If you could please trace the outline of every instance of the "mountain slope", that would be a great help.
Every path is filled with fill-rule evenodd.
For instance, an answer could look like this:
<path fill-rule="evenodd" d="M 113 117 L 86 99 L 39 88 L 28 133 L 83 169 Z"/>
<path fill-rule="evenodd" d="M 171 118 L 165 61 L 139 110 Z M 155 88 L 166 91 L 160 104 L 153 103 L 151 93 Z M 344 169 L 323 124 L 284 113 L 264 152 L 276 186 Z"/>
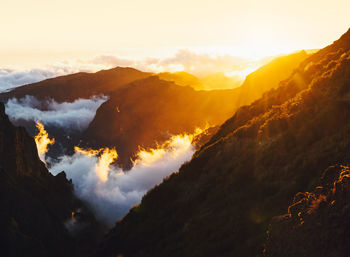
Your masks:
<path fill-rule="evenodd" d="M 27 134 L 24 128 L 13 126 L 9 121 L 4 109 L 2 102 L 0 108 L 0 225 L 1 229 L 0 234 L 1 256 L 31 256 L 35 257 L 48 256 L 81 256 L 94 246 L 98 232 L 97 224 L 93 216 L 86 208 L 73 194 L 73 185 L 67 180 L 64 172 L 54 176 L 49 173 L 44 164 L 39 158 L 34 140 Z M 73 215 L 74 211 L 78 214 Z"/>
<path fill-rule="evenodd" d="M 31 84 L 18 87 L 9 92 L 0 94 L 0 99 L 4 101 L 12 97 L 21 98 L 27 95 L 31 95 L 41 100 L 50 98 L 58 102 L 71 102 L 79 98 L 89 98 L 95 95 L 109 95 L 110 92 L 115 90 L 122 86 L 127 84 L 133 81 L 145 78 L 152 74 L 143 72 L 130 68 L 116 67 L 116 68 L 108 70 L 104 70 L 94 73 L 86 73 L 82 72 L 78 73 L 54 78 Z"/>
<path fill-rule="evenodd" d="M 274 88 L 278 87 L 280 82 L 284 79 L 287 79 L 294 69 L 308 56 L 304 50 L 299 52 L 275 58 L 270 62 L 268 64 L 261 67 L 247 76 L 240 88 L 239 96 L 237 100 L 238 107 L 240 106 L 252 103 L 255 100 L 259 98 L 267 91 Z"/>
<path fill-rule="evenodd" d="M 243 80 L 242 78 L 238 76 L 234 76 L 230 77 L 225 75 L 225 73 L 221 72 L 217 73 L 216 73 L 208 75 L 204 77 L 200 78 L 201 83 L 202 83 L 205 90 L 222 89 L 231 89 L 236 88 L 242 85 Z M 294 65 L 295 69 L 296 65 Z"/>
<path fill-rule="evenodd" d="M 227 89 L 231 89 L 239 87 L 242 83 L 242 79 L 237 76 L 229 77 L 222 72 L 212 74 L 199 78 L 198 78 L 193 75 L 186 72 L 176 72 L 172 73 L 168 72 L 164 72 L 156 75 L 161 79 L 167 81 L 172 81 L 176 84 L 182 86 L 189 86 L 197 90 L 210 90 Z"/>
<path fill-rule="evenodd" d="M 157 142 L 161 143 L 170 138 L 171 135 L 187 133 L 193 133 L 197 127 L 203 128 L 207 125 L 217 125 L 221 123 L 233 114 L 233 110 L 234 102 L 230 101 L 234 97 L 235 91 L 231 90 L 209 91 L 196 91 L 189 87 L 179 86 L 171 82 L 161 80 L 155 76 L 134 82 L 123 88 L 114 92 L 109 99 L 98 109 L 95 117 L 83 135 L 83 144 L 90 147 L 96 148 L 104 146 L 116 147 L 119 155 L 119 162 L 124 165 L 129 163 L 131 158 L 138 152 L 139 146 L 144 147 L 155 147 Z"/>
<path fill-rule="evenodd" d="M 295 196 L 293 202 L 288 209 L 288 214 L 274 218 L 267 233 L 268 237 L 265 247 L 264 256 L 269 257 L 298 257 L 302 256 L 315 257 L 329 257 L 333 256 L 340 257 L 345 257 L 349 255 L 350 247 L 350 238 L 349 233 L 350 225 L 349 221 L 350 213 L 349 205 L 350 183 L 350 171 L 348 166 L 335 165 L 328 168 L 321 177 L 320 183 L 312 192 L 298 193 Z"/>
<path fill-rule="evenodd" d="M 278 85 L 276 81 L 288 72 L 290 73 L 307 55 L 303 50 L 302 52 L 285 56 L 278 58 L 250 75 L 251 80 L 255 82 L 255 77 L 269 81 L 262 86 L 256 84 L 257 92 L 250 94 L 253 89 L 252 84 L 246 83 L 239 88 L 224 90 L 196 91 L 189 87 L 183 86 L 189 83 L 197 83 L 195 77 L 185 73 L 163 73 L 156 75 L 169 81 L 160 80 L 156 76 L 136 81 L 113 92 L 111 98 L 99 108 L 94 119 L 82 137 L 83 145 L 95 148 L 105 146 L 116 147 L 120 156 L 118 163 L 128 167 L 139 147 L 154 147 L 156 142 L 161 143 L 169 138 L 171 134 L 192 133 L 198 127 L 202 128 L 207 125 L 216 126 L 220 124 L 233 114 L 240 105 L 248 103 L 262 95 L 263 90 L 267 90 Z M 175 85 L 171 80 L 182 85 L 182 87 Z"/>
<path fill-rule="evenodd" d="M 158 73 L 157 75 L 161 80 L 170 81 L 171 81 L 178 85 L 183 86 L 187 86 L 191 87 L 196 90 L 202 90 L 204 89 L 204 85 L 202 85 L 201 81 L 195 76 L 186 72 L 172 72 L 174 73 L 166 72 L 161 72 L 163 73 Z"/>
<path fill-rule="evenodd" d="M 153 79 L 147 79 L 152 75 L 134 69 L 117 67 L 113 69 L 92 73 L 81 73 L 50 79 L 40 82 L 16 88 L 10 92 L 0 94 L 0 99 L 21 98 L 29 95 L 35 97 L 31 102 L 29 112 L 44 111 L 50 111 L 53 105 L 48 99 L 52 99 L 58 102 L 72 102 L 80 98 L 90 98 L 95 95 L 106 95 L 113 98 L 100 107 L 95 118 L 86 131 L 60 127 L 50 124 L 45 124 L 48 132 L 59 142 L 49 149 L 48 156 L 54 159 L 62 155 L 73 152 L 73 146 L 83 140 L 83 145 L 94 147 L 112 146 L 117 148 L 120 155 L 119 163 L 125 166 L 130 166 L 135 154 L 138 150 L 138 146 L 151 147 L 170 138 L 171 134 L 192 133 L 196 127 L 205 127 L 208 123 L 212 126 L 217 126 L 231 116 L 238 107 L 255 99 L 262 94 L 247 94 L 253 88 L 246 86 L 228 90 L 214 90 L 206 92 L 195 91 L 185 86 L 189 83 L 192 88 L 202 84 L 197 78 L 190 74 L 182 72 L 176 73 L 161 73 L 157 75 L 162 78 L 175 81 L 175 83 Z M 284 73 L 279 71 L 278 63 L 288 67 L 285 72 L 291 72 L 299 63 L 302 55 L 291 54 L 269 64 L 258 73 L 260 79 L 264 73 L 266 81 L 273 73 L 275 78 L 281 78 Z M 26 121 L 22 119 L 13 121 L 17 125 L 25 126 L 31 135 L 35 129 L 35 120 Z M 265 86 L 264 91 L 277 85 L 277 81 L 273 81 Z M 119 109 L 121 112 L 117 113 L 117 104 Z M 28 102 L 27 97 L 23 102 Z M 179 83 L 182 87 L 174 84 Z"/>
<path fill-rule="evenodd" d="M 306 191 L 316 186 L 322 170 L 335 163 L 348 164 L 350 160 L 350 30 L 332 45 L 305 60 L 294 73 L 277 88 L 272 90 L 249 106 L 242 107 L 221 128 L 211 141 L 200 149 L 189 163 L 183 165 L 179 172 L 174 174 L 146 195 L 139 206 L 133 208 L 125 218 L 117 223 L 115 227 L 106 237 L 94 256 L 114 256 L 120 254 L 124 256 L 211 256 L 256 256 L 262 252 L 266 229 L 272 217 L 283 213 L 293 195 L 300 191 Z"/>

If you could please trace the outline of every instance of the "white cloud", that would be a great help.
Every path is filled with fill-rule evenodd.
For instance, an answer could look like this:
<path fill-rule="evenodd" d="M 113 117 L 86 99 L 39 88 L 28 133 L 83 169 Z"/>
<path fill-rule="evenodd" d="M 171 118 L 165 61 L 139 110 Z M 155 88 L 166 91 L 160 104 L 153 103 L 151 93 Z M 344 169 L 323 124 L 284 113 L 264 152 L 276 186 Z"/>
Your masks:
<path fill-rule="evenodd" d="M 100 55 L 93 58 L 73 60 L 66 61 L 42 67 L 29 69 L 0 67 L 0 92 L 5 92 L 15 87 L 36 82 L 50 78 L 80 72 L 94 72 L 99 70 L 112 68 L 117 66 L 128 67 L 132 67 L 147 72 L 164 72 L 185 71 L 193 74 L 197 76 L 201 76 L 208 75 L 213 73 L 222 72 L 226 73 L 243 70 L 249 68 L 258 66 L 263 63 L 259 61 L 250 61 L 246 59 L 229 55 L 221 55 L 213 56 L 208 54 L 196 53 L 187 49 L 181 49 L 174 56 L 163 58 L 153 58 L 135 59 L 125 58 L 115 55 Z"/>
<path fill-rule="evenodd" d="M 6 112 L 12 121 L 20 120 L 33 121 L 40 121 L 46 125 L 50 125 L 68 129 L 73 129 L 81 131 L 87 127 L 94 117 L 97 110 L 101 104 L 107 100 L 107 96 L 97 97 L 93 97 L 90 99 L 78 99 L 70 103 L 68 102 L 58 103 L 53 100 L 48 100 L 44 102 L 41 102 L 32 96 L 27 96 L 20 99 L 12 98 L 5 104 Z M 45 109 L 42 108 L 44 105 Z"/>
<path fill-rule="evenodd" d="M 110 226 L 113 226 L 114 222 L 124 216 L 129 210 L 133 206 L 140 203 L 142 197 L 145 193 L 156 185 L 162 182 L 165 177 L 178 170 L 180 166 L 191 158 L 194 152 L 194 147 L 191 143 L 192 135 L 179 135 L 173 137 L 160 148 L 149 151 L 141 151 L 138 159 L 131 170 L 127 171 L 123 171 L 119 169 L 112 168 L 108 175 L 108 179 L 105 183 L 99 179 L 94 168 L 98 161 L 97 156 L 88 156 L 76 153 L 72 156 L 65 156 L 61 157 L 59 162 L 54 164 L 49 171 L 55 175 L 64 170 L 68 178 L 72 179 L 77 196 L 87 202 L 91 207 L 98 218 L 105 222 Z"/>
<path fill-rule="evenodd" d="M 67 63 L 61 63 L 54 65 L 46 66 L 39 68 L 26 69 L 14 68 L 0 68 L 0 92 L 5 92 L 10 90 L 15 87 L 27 84 L 38 82 L 46 79 L 55 77 L 74 73 L 84 71 L 88 72 L 96 70 L 101 67 L 96 67 L 84 65 L 81 64 L 76 66 L 66 62 Z"/>
<path fill-rule="evenodd" d="M 180 49 L 174 56 L 165 58 L 147 58 L 140 60 L 133 60 L 125 59 L 112 55 L 102 55 L 97 57 L 92 60 L 92 63 L 96 64 L 114 66 L 129 66 L 143 71 L 152 72 L 164 72 L 185 71 L 198 76 L 203 76 L 219 72 L 229 72 L 242 70 L 250 67 L 259 65 L 261 61 L 250 61 L 244 58 L 227 55 L 220 55 L 214 56 L 203 53 L 196 53 L 187 49 Z"/>

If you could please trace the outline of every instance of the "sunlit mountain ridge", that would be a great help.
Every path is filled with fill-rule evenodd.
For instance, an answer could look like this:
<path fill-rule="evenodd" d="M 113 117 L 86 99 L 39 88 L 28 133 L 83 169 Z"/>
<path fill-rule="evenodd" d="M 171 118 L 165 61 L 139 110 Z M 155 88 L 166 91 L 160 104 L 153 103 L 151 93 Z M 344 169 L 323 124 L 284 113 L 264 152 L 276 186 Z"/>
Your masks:
<path fill-rule="evenodd" d="M 29 113 L 41 112 L 37 119 L 42 117 L 47 130 L 57 141 L 47 155 L 54 158 L 66 153 L 72 154 L 74 145 L 82 144 L 92 148 L 115 147 L 119 153 L 118 164 L 129 168 L 140 146 L 145 148 L 152 147 L 167 140 L 173 135 L 184 133 L 193 133 L 196 128 L 214 127 L 219 125 L 232 115 L 239 106 L 249 103 L 261 96 L 264 91 L 277 86 L 279 81 L 289 73 L 307 56 L 304 51 L 277 58 L 252 73 L 248 77 L 241 87 L 237 87 L 234 81 L 223 75 L 215 75 L 207 85 L 203 81 L 208 77 L 200 78 L 184 72 L 155 74 L 142 72 L 132 68 L 117 67 L 109 70 L 104 70 L 94 73 L 80 73 L 58 77 L 31 84 L 18 87 L 8 92 L 0 94 L 0 98 L 4 101 L 12 100 L 8 103 L 9 108 L 27 104 L 29 108 L 21 108 Z M 87 128 L 68 125 L 64 128 L 48 122 L 45 118 L 53 114 L 53 108 L 58 117 L 62 117 L 57 108 L 66 108 L 67 104 L 81 106 L 81 113 L 85 108 L 81 99 L 91 99 L 93 105 L 98 104 L 96 117 L 92 118 L 91 123 Z M 36 119 L 22 117 L 10 117 L 17 125 L 25 125 L 34 136 Z M 247 79 L 263 76 L 266 81 L 263 87 L 255 88 Z M 217 88 L 225 88 L 232 81 L 232 88 L 221 90 L 213 90 L 209 84 L 217 83 Z M 93 98 L 101 96 L 100 100 Z"/>
<path fill-rule="evenodd" d="M 349 237 L 344 237 L 343 218 L 336 210 L 344 210 L 348 203 L 347 194 L 347 167 L 344 174 L 338 168 L 327 174 L 327 184 L 335 180 L 333 194 L 321 187 L 317 187 L 315 195 L 306 193 L 297 195 L 294 202 L 296 210 L 300 209 L 300 214 L 291 209 L 288 217 L 276 218 L 271 230 L 272 236 L 264 247 L 268 225 L 273 217 L 285 213 L 294 195 L 300 191 L 309 192 L 321 183 L 320 179 L 326 167 L 336 164 L 348 165 L 350 161 L 350 148 L 349 127 L 350 107 L 348 98 L 350 70 L 350 29 L 339 40 L 307 58 L 287 77 L 275 88 L 265 93 L 263 97 L 246 106 L 241 107 L 230 119 L 226 121 L 208 143 L 195 153 L 193 159 L 181 167 L 179 171 L 149 192 L 143 199 L 140 205 L 132 209 L 109 233 L 94 256 L 110 256 L 117 253 L 126 256 L 296 256 L 307 252 L 309 256 L 325 256 L 331 252 L 338 256 L 346 256 Z M 340 229 L 319 230 L 319 223 L 313 222 L 312 209 L 308 211 L 303 208 L 309 206 L 315 209 L 315 218 L 320 222 L 329 222 L 327 226 Z M 315 240 L 298 243 L 298 236 Z M 328 237 L 332 239 L 331 244 L 326 243 L 323 239 Z M 340 209 L 334 210 L 329 204 L 333 204 Z M 300 226 L 294 230 L 290 223 Z M 338 220 L 329 215 L 340 215 Z M 312 230 L 318 229 L 317 236 Z M 322 220 L 317 214 L 324 215 Z M 285 229 L 280 232 L 280 239 L 278 229 Z M 317 252 L 313 251 L 317 245 Z M 323 191 L 325 195 L 319 195 Z"/>

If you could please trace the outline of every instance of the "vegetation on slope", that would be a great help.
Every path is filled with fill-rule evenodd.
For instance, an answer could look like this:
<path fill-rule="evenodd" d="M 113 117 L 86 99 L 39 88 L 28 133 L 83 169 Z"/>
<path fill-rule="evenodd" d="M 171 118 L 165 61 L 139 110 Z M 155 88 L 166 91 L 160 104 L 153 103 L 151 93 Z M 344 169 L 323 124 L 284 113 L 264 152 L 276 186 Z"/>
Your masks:
<path fill-rule="evenodd" d="M 183 165 L 179 172 L 172 175 L 144 197 L 140 205 L 132 209 L 126 217 L 117 223 L 115 227 L 106 237 L 94 256 L 113 256 L 120 254 L 127 256 L 247 256 L 255 256 L 262 253 L 266 229 L 272 217 L 284 213 L 288 203 L 296 192 L 309 190 L 316 185 L 320 176 L 320 171 L 335 163 L 349 164 L 350 160 L 350 72 L 350 29 L 339 40 L 305 60 L 293 74 L 276 89 L 272 90 L 250 105 L 240 108 L 233 117 L 224 124 L 210 142 L 197 152 L 191 162 Z"/>
<path fill-rule="evenodd" d="M 349 255 L 350 247 L 350 238 L 349 233 L 350 225 L 349 221 L 350 213 L 349 203 L 350 189 L 350 170 L 348 166 L 335 165 L 328 168 L 323 174 L 319 184 L 312 192 L 298 193 L 295 196 L 293 202 L 288 209 L 288 214 L 281 216 L 275 217 L 272 221 L 267 234 L 267 241 L 265 245 L 264 256 L 269 257 L 339 257 L 345 257 Z"/>

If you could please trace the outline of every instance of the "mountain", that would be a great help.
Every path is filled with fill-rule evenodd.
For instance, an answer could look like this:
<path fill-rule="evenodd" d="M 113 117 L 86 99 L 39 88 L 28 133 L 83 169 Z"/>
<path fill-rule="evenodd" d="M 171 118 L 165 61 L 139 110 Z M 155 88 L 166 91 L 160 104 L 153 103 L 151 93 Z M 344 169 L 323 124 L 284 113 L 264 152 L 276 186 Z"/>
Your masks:
<path fill-rule="evenodd" d="M 236 88 L 242 85 L 243 81 L 242 80 L 239 76 L 230 76 L 232 77 L 227 76 L 222 72 L 218 72 L 220 73 L 216 73 L 205 76 L 201 78 L 200 79 L 200 80 L 203 85 L 203 89 L 205 90 L 226 89 L 231 89 Z M 296 66 L 295 64 L 294 69 Z"/>
<path fill-rule="evenodd" d="M 146 78 L 152 74 L 148 73 L 142 72 L 132 68 L 117 67 L 109 70 L 104 70 L 94 73 L 90 73 L 82 72 L 74 74 L 62 76 L 23 86 L 18 87 L 9 92 L 0 94 L 0 99 L 3 101 L 13 97 L 22 98 L 28 95 L 34 96 L 38 99 L 42 100 L 50 98 L 58 102 L 71 102 L 79 98 L 90 98 L 97 95 L 109 95 L 110 92 L 115 90 L 124 85 L 136 80 Z"/>
<path fill-rule="evenodd" d="M 106 236 L 93 256 L 169 256 L 209 256 L 257 256 L 262 254 L 268 226 L 272 217 L 284 214 L 289 202 L 297 192 L 309 191 L 319 184 L 319 179 L 324 169 L 336 163 L 346 165 L 350 163 L 350 30 L 337 41 L 304 60 L 295 71 L 276 88 L 271 90 L 250 105 L 241 107 L 229 120 L 224 123 L 212 139 L 196 152 L 192 160 L 181 167 L 178 173 L 173 174 L 145 195 L 140 205 L 133 208 Z M 335 235 L 337 239 L 341 233 Z"/>
<path fill-rule="evenodd" d="M 109 100 L 102 104 L 96 113 L 95 117 L 85 132 L 82 138 L 82 144 L 87 147 L 98 148 L 103 146 L 116 147 L 119 155 L 118 159 L 119 163 L 127 166 L 131 164 L 130 161 L 138 151 L 140 146 L 146 148 L 155 147 L 157 143 L 161 143 L 169 139 L 170 135 L 174 135 L 186 133 L 193 133 L 197 127 L 204 128 L 208 124 L 212 126 L 220 124 L 233 114 L 233 110 L 234 102 L 230 101 L 234 97 L 235 91 L 231 90 L 205 91 L 196 91 L 190 87 L 179 86 L 172 82 L 161 80 L 156 76 L 152 76 L 143 80 L 136 81 L 118 90 L 114 91 Z"/>
<path fill-rule="evenodd" d="M 162 80 L 174 82 L 176 84 L 182 86 L 187 86 L 191 87 L 196 90 L 203 90 L 205 87 L 197 77 L 189 73 L 185 72 L 172 72 L 174 73 L 166 72 L 161 72 L 163 73 L 158 73 L 157 76 Z"/>
<path fill-rule="evenodd" d="M 183 133 L 192 133 L 198 127 L 203 128 L 208 124 L 212 126 L 218 126 L 234 113 L 239 106 L 256 99 L 262 95 L 262 90 L 258 89 L 256 94 L 248 95 L 253 87 L 246 81 L 243 86 L 235 89 L 200 91 L 184 86 L 188 83 L 198 83 L 194 76 L 187 73 L 162 73 L 155 76 L 133 82 L 113 92 L 109 100 L 100 106 L 94 119 L 85 132 L 82 138 L 82 145 L 95 148 L 106 146 L 117 148 L 119 155 L 118 163 L 127 168 L 131 163 L 130 158 L 132 160 L 140 147 L 155 147 L 157 142 L 162 143 L 171 135 Z M 249 78 L 255 78 L 255 73 L 260 78 L 271 82 L 263 85 L 265 90 L 278 86 L 275 78 L 281 78 L 287 71 L 291 72 L 307 55 L 302 52 L 278 58 L 255 72 Z M 279 65 L 286 71 L 281 73 Z M 256 87 L 261 88 L 257 83 Z M 245 100 L 240 99 L 245 96 Z"/>
<path fill-rule="evenodd" d="M 125 167 L 130 167 L 132 159 L 140 146 L 145 147 L 154 147 L 157 142 L 161 144 L 173 134 L 192 133 L 196 127 L 218 126 L 233 114 L 237 108 L 258 98 L 261 94 L 249 94 L 253 86 L 244 86 L 233 89 L 223 90 L 212 90 L 204 92 L 197 89 L 203 83 L 193 75 L 184 72 L 170 73 L 160 73 L 155 76 L 130 68 L 118 68 L 92 73 L 79 73 L 46 80 L 36 83 L 19 87 L 9 92 L 0 94 L 0 99 L 6 101 L 10 98 L 22 98 L 26 96 L 35 96 L 32 105 L 39 110 L 47 111 L 50 104 L 46 99 L 52 99 L 59 103 L 72 102 L 80 98 L 91 98 L 96 95 L 107 95 L 110 99 L 99 108 L 95 117 L 86 131 L 60 127 L 50 124 L 45 124 L 46 129 L 50 135 L 57 139 L 56 144 L 51 147 L 47 155 L 54 159 L 62 155 L 73 152 L 73 146 L 79 143 L 83 146 L 99 147 L 108 146 L 116 147 L 120 156 L 118 163 Z M 284 67 L 288 66 L 287 71 L 291 72 L 293 67 L 297 67 L 302 58 L 303 54 L 292 54 L 272 62 L 261 68 L 263 70 L 258 72 L 259 78 L 271 81 L 264 86 L 264 90 L 277 86 L 276 78 L 282 79 L 283 74 L 278 67 L 278 62 Z M 12 120 L 17 125 L 25 126 L 32 136 L 35 132 L 35 121 L 20 120 Z M 221 76 L 216 76 L 219 85 Z M 270 79 L 272 73 L 275 80 Z"/>
<path fill-rule="evenodd" d="M 326 257 L 330 256 L 345 257 L 349 255 L 350 247 L 350 238 L 348 232 L 350 228 L 349 218 L 350 216 L 349 201 L 350 189 L 350 168 L 347 166 L 335 165 L 328 168 L 323 174 L 320 180 L 320 184 L 311 192 L 297 193 L 294 198 L 292 203 L 288 208 L 288 214 L 276 217 L 274 217 L 269 227 L 267 241 L 265 245 L 264 256 L 269 257 L 278 257 L 282 256 L 289 257 L 303 256 L 314 257 Z"/>
<path fill-rule="evenodd" d="M 274 59 L 266 65 L 263 66 L 248 75 L 243 83 L 240 88 L 239 96 L 237 99 L 237 105 L 240 106 L 252 103 L 254 101 L 259 98 L 267 91 L 274 88 L 277 88 L 282 80 L 287 79 L 291 72 L 309 55 L 303 50 L 298 52 L 287 55 L 281 56 Z"/>
<path fill-rule="evenodd" d="M 0 236 L 1 256 L 31 256 L 36 257 L 57 256 L 83 256 L 95 245 L 99 231 L 98 225 L 93 216 L 81 201 L 73 196 L 73 184 L 67 180 L 64 171 L 55 176 L 49 173 L 44 163 L 40 161 L 34 139 L 29 136 L 23 127 L 16 127 L 11 124 L 6 114 L 4 106 L 1 102 L 0 107 L 0 222 L 1 229 Z"/>
<path fill-rule="evenodd" d="M 189 73 L 185 72 L 176 72 L 172 73 L 168 72 L 164 72 L 162 73 L 158 73 L 157 75 L 160 79 L 168 81 L 172 81 L 178 85 L 183 86 L 189 86 L 197 90 L 209 90 L 228 89 L 232 89 L 240 86 L 243 82 L 241 78 L 236 76 L 230 77 L 227 76 L 222 72 L 215 73 L 199 78 Z"/>
<path fill-rule="evenodd" d="M 133 81 L 145 78 L 152 74 L 143 72 L 130 68 L 117 67 L 109 70 L 104 70 L 94 73 L 87 73 L 83 72 L 54 78 L 31 84 L 18 87 L 9 92 L 0 94 L 0 100 L 7 102 L 8 99 L 13 98 L 20 99 L 29 96 L 36 97 L 31 99 L 31 105 L 42 111 L 47 111 L 52 99 L 58 103 L 74 102 L 75 100 L 83 98 L 93 98 L 93 96 L 99 96 L 104 95 L 108 97 L 110 93 L 120 88 Z M 78 143 L 81 137 L 82 131 L 73 128 L 56 126 L 51 124 L 45 124 L 46 130 L 55 138 L 57 143 L 51 147 L 48 156 L 52 158 L 56 158 L 62 155 L 73 152 L 74 145 Z M 36 132 L 35 124 L 36 120 L 26 120 L 21 119 L 12 121 L 17 125 L 24 126 L 33 137 Z M 86 117 L 77 117 L 77 119 L 83 119 Z M 78 111 L 75 115 L 79 115 Z M 66 112 L 70 111 L 67 108 Z M 29 101 L 25 99 L 26 103 Z M 84 107 L 88 108 L 89 106 Z"/>

